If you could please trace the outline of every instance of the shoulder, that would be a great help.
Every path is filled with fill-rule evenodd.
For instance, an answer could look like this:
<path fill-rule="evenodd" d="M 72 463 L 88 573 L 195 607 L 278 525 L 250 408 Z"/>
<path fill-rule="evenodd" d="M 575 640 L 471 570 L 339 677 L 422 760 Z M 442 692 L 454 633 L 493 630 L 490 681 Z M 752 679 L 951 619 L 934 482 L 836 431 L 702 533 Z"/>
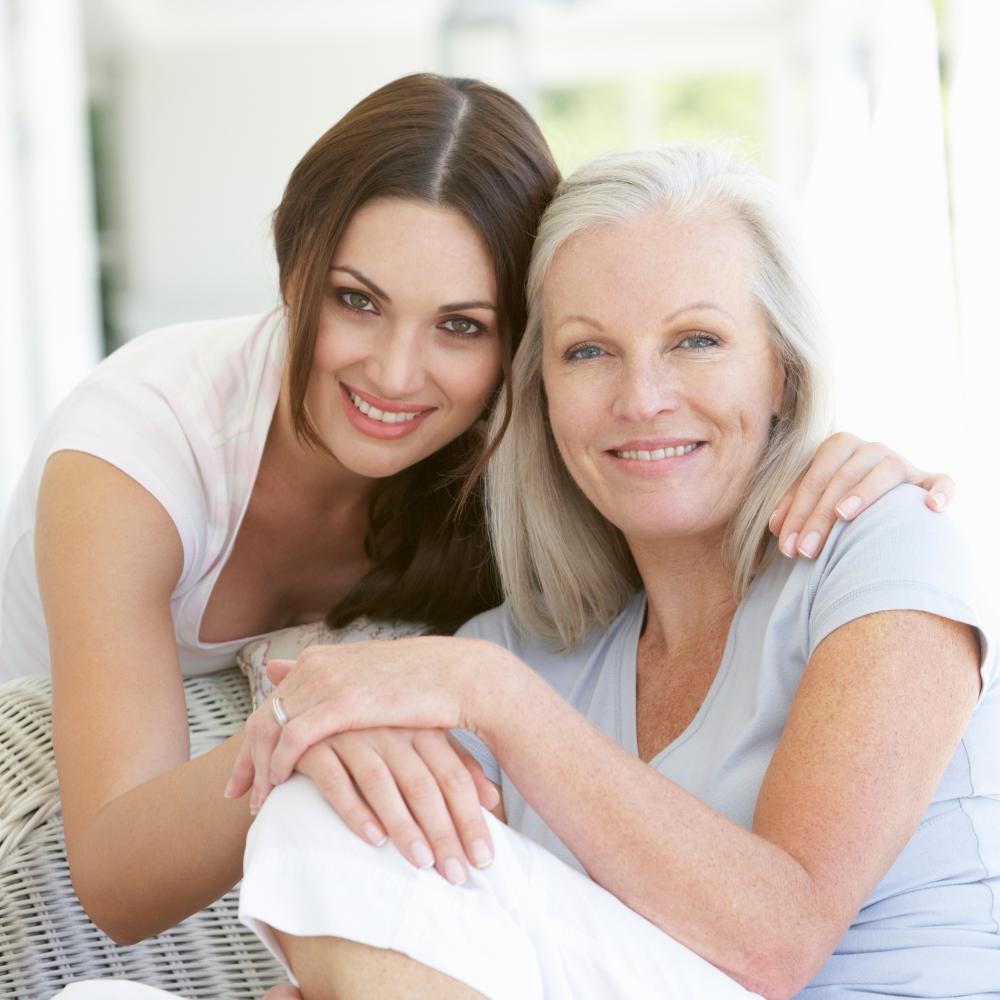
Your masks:
<path fill-rule="evenodd" d="M 961 525 L 953 515 L 936 513 L 925 507 L 923 490 L 906 485 L 897 487 L 850 523 L 836 525 L 826 546 L 813 565 L 799 568 L 805 575 L 810 651 L 837 626 L 865 614 L 893 610 L 920 610 L 975 626 L 985 640 L 989 618 L 976 571 Z"/>
<path fill-rule="evenodd" d="M 509 603 L 505 602 L 499 606 L 481 613 L 463 624 L 455 633 L 457 637 L 483 639 L 499 645 L 524 658 L 524 651 L 532 646 L 537 640 L 523 632 L 515 622 Z"/>
<path fill-rule="evenodd" d="M 923 489 L 906 484 L 895 488 L 852 521 L 836 525 L 825 548 L 816 560 L 810 575 L 812 589 L 828 587 L 832 581 L 843 578 L 856 585 L 879 585 L 891 580 L 921 582 L 946 591 L 950 589 L 965 590 L 974 577 L 969 551 L 959 521 L 951 514 L 935 513 L 925 506 Z"/>
<path fill-rule="evenodd" d="M 507 602 L 475 617 L 461 627 L 456 634 L 462 637 L 484 639 L 508 649 L 545 678 L 555 687 L 566 694 L 584 674 L 598 674 L 608 665 L 616 662 L 621 651 L 628 648 L 641 629 L 645 608 L 644 594 L 634 596 L 610 624 L 593 628 L 577 646 L 567 650 L 557 641 L 531 634 L 520 627 Z"/>
<path fill-rule="evenodd" d="M 274 311 L 267 314 L 181 323 L 154 329 L 131 340 L 114 352 L 95 369 L 93 377 L 101 381 L 130 380 L 153 386 L 175 387 L 192 379 L 207 376 L 213 379 L 224 377 L 227 370 L 243 371 L 252 363 L 255 356 L 267 350 L 279 329 L 283 327 L 280 314 Z"/>

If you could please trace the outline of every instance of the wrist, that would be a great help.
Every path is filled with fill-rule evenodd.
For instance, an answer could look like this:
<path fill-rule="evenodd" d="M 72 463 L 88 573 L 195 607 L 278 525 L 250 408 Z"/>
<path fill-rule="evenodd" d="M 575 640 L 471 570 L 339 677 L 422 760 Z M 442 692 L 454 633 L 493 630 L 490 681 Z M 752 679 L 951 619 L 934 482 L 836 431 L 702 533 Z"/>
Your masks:
<path fill-rule="evenodd" d="M 503 647 L 486 640 L 471 640 L 473 647 L 465 662 L 465 726 L 488 744 L 504 726 L 504 720 L 508 710 L 522 700 L 525 684 L 536 675 L 520 659 Z"/>

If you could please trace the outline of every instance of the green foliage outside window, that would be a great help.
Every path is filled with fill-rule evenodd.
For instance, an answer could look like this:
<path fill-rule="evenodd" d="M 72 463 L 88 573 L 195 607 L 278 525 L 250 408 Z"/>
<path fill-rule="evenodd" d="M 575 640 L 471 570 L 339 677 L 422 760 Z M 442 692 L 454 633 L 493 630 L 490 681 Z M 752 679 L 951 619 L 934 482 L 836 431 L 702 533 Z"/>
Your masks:
<path fill-rule="evenodd" d="M 640 96 L 653 112 L 646 117 L 647 132 L 634 135 L 629 113 L 629 92 L 624 82 L 616 81 L 547 88 L 539 94 L 538 116 L 560 168 L 567 173 L 587 159 L 611 149 L 691 139 L 714 140 L 736 138 L 744 155 L 753 158 L 764 145 L 764 85 L 760 77 L 741 75 L 654 80 L 644 85 L 650 89 Z"/>

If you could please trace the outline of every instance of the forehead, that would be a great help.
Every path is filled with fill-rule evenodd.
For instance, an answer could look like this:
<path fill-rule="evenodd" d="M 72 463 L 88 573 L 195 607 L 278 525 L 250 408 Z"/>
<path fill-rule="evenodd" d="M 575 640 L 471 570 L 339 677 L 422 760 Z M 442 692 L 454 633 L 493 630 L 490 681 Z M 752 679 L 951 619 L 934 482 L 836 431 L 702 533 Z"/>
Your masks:
<path fill-rule="evenodd" d="M 717 302 L 731 311 L 756 310 L 751 288 L 754 275 L 753 243 L 744 223 L 728 212 L 716 211 L 680 215 L 663 206 L 654 206 L 627 220 L 595 226 L 575 235 L 557 252 L 543 283 L 543 304 L 547 312 L 553 309 L 596 314 L 624 308 L 670 308 L 697 301 Z"/>
<path fill-rule="evenodd" d="M 380 197 L 365 203 L 352 214 L 335 250 L 333 264 L 348 264 L 358 268 L 388 288 L 395 278 L 409 277 L 419 282 L 429 280 L 467 287 L 468 292 L 477 291 L 477 296 L 493 296 L 495 287 L 494 267 L 485 240 L 478 229 L 463 212 L 453 207 L 435 204 L 414 198 Z"/>

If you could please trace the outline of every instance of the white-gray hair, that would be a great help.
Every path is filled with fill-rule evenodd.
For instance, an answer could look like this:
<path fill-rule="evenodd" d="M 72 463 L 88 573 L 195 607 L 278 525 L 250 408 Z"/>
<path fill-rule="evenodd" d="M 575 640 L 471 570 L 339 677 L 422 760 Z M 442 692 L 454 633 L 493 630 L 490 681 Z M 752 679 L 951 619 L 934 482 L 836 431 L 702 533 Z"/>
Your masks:
<path fill-rule="evenodd" d="M 742 598 L 763 561 L 768 535 L 768 520 L 779 498 L 805 466 L 830 426 L 818 314 L 797 266 L 792 232 L 771 181 L 723 149 L 688 143 L 600 156 L 563 181 L 541 220 L 528 277 L 528 322 L 512 368 L 513 416 L 487 469 L 486 490 L 489 524 L 504 590 L 519 627 L 572 648 L 593 628 L 611 623 L 641 583 L 623 534 L 597 511 L 572 479 L 559 454 L 547 416 L 542 374 L 543 337 L 541 298 L 544 279 L 559 249 L 572 237 L 594 226 L 625 221 L 658 204 L 679 216 L 722 210 L 742 222 L 751 237 L 755 267 L 752 291 L 766 315 L 772 347 L 784 371 L 785 388 L 782 406 L 742 502 L 729 525 L 725 554 L 734 575 L 734 595 Z"/>

